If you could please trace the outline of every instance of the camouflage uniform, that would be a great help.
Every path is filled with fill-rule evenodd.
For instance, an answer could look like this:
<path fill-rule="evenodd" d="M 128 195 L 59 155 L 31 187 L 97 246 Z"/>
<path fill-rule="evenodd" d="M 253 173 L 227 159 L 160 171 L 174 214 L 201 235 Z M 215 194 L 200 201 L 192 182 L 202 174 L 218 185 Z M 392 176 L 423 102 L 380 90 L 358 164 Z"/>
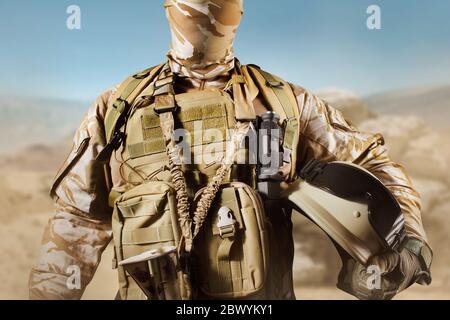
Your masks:
<path fill-rule="evenodd" d="M 111 89 L 100 96 L 89 110 L 75 136 L 72 150 L 57 176 L 51 194 L 56 203 L 57 213 L 49 222 L 45 232 L 40 257 L 30 276 L 30 298 L 35 299 L 79 299 L 93 276 L 100 261 L 102 253 L 111 239 L 111 210 L 108 206 L 109 189 L 124 190 L 125 182 L 120 173 L 120 149 L 113 154 L 108 169 L 97 162 L 96 157 L 106 144 L 104 124 L 105 112 L 115 97 L 116 89 Z M 360 132 L 346 121 L 340 113 L 306 90 L 297 86 L 292 86 L 297 98 L 301 123 L 300 142 L 296 166 L 300 168 L 311 159 L 327 161 L 350 161 L 367 169 L 379 178 L 392 192 L 400 203 L 405 219 L 407 233 L 411 237 L 426 241 L 426 236 L 422 224 L 420 210 L 420 198 L 403 168 L 389 159 L 382 135 Z M 168 55 L 170 67 L 180 77 L 174 87 L 177 92 L 197 90 L 207 87 L 223 88 L 230 78 L 229 73 L 235 66 L 236 61 L 233 50 L 233 40 L 243 12 L 242 0 L 168 0 L 165 5 L 172 33 L 172 47 Z M 294 299 L 292 276 L 293 248 L 292 229 L 289 213 L 279 211 L 270 214 L 278 218 L 282 229 L 277 252 L 284 255 L 274 258 L 279 260 L 277 273 L 271 282 L 277 284 L 276 293 L 267 298 Z M 81 269 L 81 288 L 77 290 L 67 289 L 68 267 L 74 265 Z M 258 114 L 270 109 L 259 96 L 253 96 L 247 87 L 242 100 L 253 104 Z"/>

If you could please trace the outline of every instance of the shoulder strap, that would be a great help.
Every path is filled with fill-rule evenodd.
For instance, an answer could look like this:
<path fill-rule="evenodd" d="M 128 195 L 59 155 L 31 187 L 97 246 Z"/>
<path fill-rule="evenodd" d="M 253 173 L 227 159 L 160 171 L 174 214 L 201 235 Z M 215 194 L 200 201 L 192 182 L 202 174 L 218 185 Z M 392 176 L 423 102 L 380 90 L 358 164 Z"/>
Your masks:
<path fill-rule="evenodd" d="M 107 145 L 97 157 L 97 160 L 102 161 L 108 161 L 111 154 L 118 146 L 123 138 L 123 137 L 120 131 L 126 120 L 126 116 L 129 110 L 139 93 L 153 81 L 158 73 L 161 71 L 164 65 L 158 65 L 133 75 L 124 81 L 119 87 L 117 92 L 115 93 L 112 105 L 108 107 L 104 122 L 106 139 Z"/>
<path fill-rule="evenodd" d="M 290 85 L 284 80 L 265 71 L 254 65 L 249 65 L 245 67 L 248 70 L 250 75 L 257 86 L 264 99 L 268 102 L 273 110 L 280 115 L 281 120 L 285 122 L 284 144 L 283 145 L 285 153 L 285 161 L 292 164 L 291 168 L 290 179 L 292 180 L 296 178 L 297 174 L 296 174 L 297 148 L 299 143 L 300 129 L 300 115 L 296 98 Z"/>
<path fill-rule="evenodd" d="M 142 89 L 155 79 L 157 73 L 162 69 L 163 65 L 158 65 L 138 73 L 131 76 L 121 84 L 115 96 L 115 100 L 112 105 L 108 110 L 105 119 L 105 129 L 107 141 L 109 143 L 113 137 L 115 129 L 122 115 L 126 113 L 127 109 L 132 103 L 141 90 L 135 90 L 139 87 Z"/>

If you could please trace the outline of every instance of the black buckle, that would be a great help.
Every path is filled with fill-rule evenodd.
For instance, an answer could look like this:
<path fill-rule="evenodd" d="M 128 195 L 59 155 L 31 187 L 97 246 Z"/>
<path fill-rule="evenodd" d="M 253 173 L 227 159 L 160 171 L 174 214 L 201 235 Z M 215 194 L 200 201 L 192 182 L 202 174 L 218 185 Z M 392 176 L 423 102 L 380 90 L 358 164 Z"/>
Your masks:
<path fill-rule="evenodd" d="M 118 129 L 114 134 L 110 142 L 110 143 L 114 150 L 117 150 L 123 141 L 124 141 L 125 137 L 125 133 L 124 133 Z"/>
<path fill-rule="evenodd" d="M 327 163 L 313 159 L 313 160 L 309 161 L 302 169 L 300 172 L 299 176 L 304 180 L 309 183 L 313 183 L 313 182 L 318 175 L 322 174 L 324 169 L 327 165 Z"/>
<path fill-rule="evenodd" d="M 102 149 L 98 155 L 97 154 L 96 160 L 100 162 L 108 162 L 110 159 L 111 155 L 113 151 L 117 150 L 125 138 L 125 133 L 122 132 L 118 130 L 114 134 L 109 143 L 105 146 L 103 150 Z"/>
<path fill-rule="evenodd" d="M 128 102 L 120 97 L 116 99 L 117 100 L 113 103 L 113 107 L 120 113 L 124 113 L 122 112 L 127 109 L 128 103 Z"/>

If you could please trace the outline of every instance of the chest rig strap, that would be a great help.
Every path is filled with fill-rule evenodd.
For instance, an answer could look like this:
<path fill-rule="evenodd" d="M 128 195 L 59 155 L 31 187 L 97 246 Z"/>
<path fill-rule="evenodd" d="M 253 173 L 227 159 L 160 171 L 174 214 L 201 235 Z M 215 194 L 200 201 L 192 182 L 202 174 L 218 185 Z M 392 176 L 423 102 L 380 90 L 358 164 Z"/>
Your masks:
<path fill-rule="evenodd" d="M 166 146 L 166 150 L 169 160 L 169 168 L 173 184 L 176 191 L 177 205 L 177 211 L 179 219 L 179 224 L 183 235 L 185 247 L 185 251 L 189 253 L 192 249 L 193 240 L 192 229 L 192 220 L 190 214 L 189 200 L 186 187 L 186 183 L 182 169 L 181 150 L 177 145 L 174 138 L 175 125 L 174 114 L 177 110 L 173 86 L 174 82 L 174 76 L 167 64 L 155 81 L 153 94 L 155 102 L 154 112 L 158 115 Z"/>
<path fill-rule="evenodd" d="M 149 84 L 151 83 L 159 70 L 164 66 L 159 64 L 158 66 L 147 69 L 132 76 L 125 81 L 118 89 L 114 103 L 108 109 L 105 118 L 105 126 L 106 146 L 97 156 L 96 161 L 105 162 L 109 161 L 112 153 L 120 146 L 124 139 L 124 134 L 121 130 L 125 124 L 129 112 L 132 104 L 139 92 Z"/>
<path fill-rule="evenodd" d="M 206 187 L 201 195 L 192 218 L 190 214 L 190 204 L 186 189 L 186 183 L 182 169 L 181 150 L 177 145 L 174 138 L 175 123 L 174 114 L 177 110 L 177 106 L 173 87 L 174 81 L 174 76 L 169 68 L 164 68 L 155 83 L 155 89 L 154 94 L 155 104 L 154 111 L 159 117 L 166 145 L 166 151 L 169 158 L 169 167 L 172 179 L 177 195 L 177 207 L 180 225 L 184 239 L 186 253 L 192 250 L 193 241 L 200 231 L 203 224 L 206 219 L 209 210 L 220 188 L 231 168 L 234 162 L 239 149 L 250 128 L 250 122 L 237 122 L 232 137 L 227 146 L 225 155 L 220 166 L 212 180 Z"/>

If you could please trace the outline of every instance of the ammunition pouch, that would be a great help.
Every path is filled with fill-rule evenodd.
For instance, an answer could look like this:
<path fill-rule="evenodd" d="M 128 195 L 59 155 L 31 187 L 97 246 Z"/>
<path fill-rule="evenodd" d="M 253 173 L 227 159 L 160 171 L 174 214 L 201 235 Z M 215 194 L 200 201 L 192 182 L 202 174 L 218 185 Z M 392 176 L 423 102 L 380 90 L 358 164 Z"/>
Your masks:
<path fill-rule="evenodd" d="M 266 217 L 260 195 L 251 187 L 243 183 L 235 182 L 222 185 L 212 205 L 206 220 L 194 243 L 194 249 L 197 263 L 196 286 L 199 291 L 199 299 L 224 299 L 247 298 L 256 294 L 263 289 L 268 273 L 269 249 L 269 224 Z M 203 190 L 200 190 L 194 202 L 198 200 Z"/>
<path fill-rule="evenodd" d="M 116 257 L 119 262 L 119 290 L 121 299 L 135 300 L 150 299 L 154 300 L 167 299 L 190 299 L 189 275 L 185 273 L 186 268 L 182 263 L 178 249 L 183 241 L 177 219 L 175 191 L 170 184 L 163 182 L 148 182 L 138 186 L 123 194 L 115 200 L 112 222 L 113 235 Z M 169 248 L 176 248 L 170 252 Z"/>

